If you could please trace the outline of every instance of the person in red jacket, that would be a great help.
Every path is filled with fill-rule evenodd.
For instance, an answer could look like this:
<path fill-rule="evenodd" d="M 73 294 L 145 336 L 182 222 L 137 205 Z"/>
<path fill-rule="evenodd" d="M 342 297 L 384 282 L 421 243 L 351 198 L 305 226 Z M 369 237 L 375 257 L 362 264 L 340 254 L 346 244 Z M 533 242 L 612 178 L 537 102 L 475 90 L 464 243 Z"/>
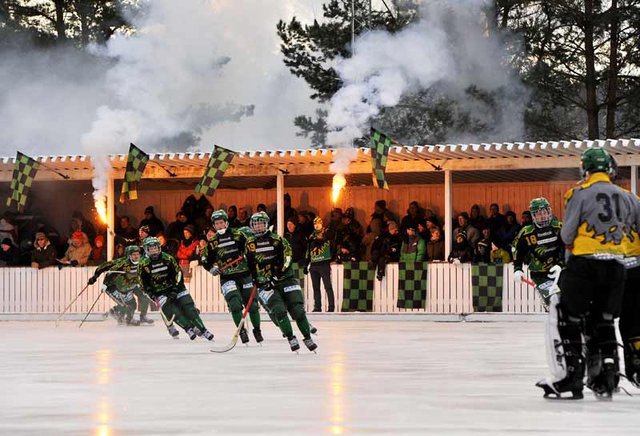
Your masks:
<path fill-rule="evenodd" d="M 191 260 L 196 260 L 197 256 L 196 249 L 198 245 L 198 240 L 194 236 L 195 230 L 193 225 L 186 225 L 183 231 L 183 238 L 181 239 L 179 247 L 177 252 L 177 256 L 178 262 L 181 267 L 188 267 Z"/>

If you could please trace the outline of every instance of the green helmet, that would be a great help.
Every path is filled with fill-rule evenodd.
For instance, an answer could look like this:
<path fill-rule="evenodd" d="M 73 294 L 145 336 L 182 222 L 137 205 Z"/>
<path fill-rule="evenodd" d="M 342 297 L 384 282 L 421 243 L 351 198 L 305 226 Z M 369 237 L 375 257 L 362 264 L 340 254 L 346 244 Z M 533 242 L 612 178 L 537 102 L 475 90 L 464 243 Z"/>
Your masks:
<path fill-rule="evenodd" d="M 125 248 L 125 255 L 133 264 L 137 264 L 138 262 L 139 261 L 134 261 L 131 259 L 131 255 L 136 252 L 141 254 L 141 250 L 139 246 L 135 245 L 130 245 Z"/>
<path fill-rule="evenodd" d="M 257 236 L 262 236 L 268 232 L 269 223 L 269 219 L 268 215 L 264 212 L 257 212 L 252 215 L 250 219 L 250 227 L 253 234 Z"/>
<path fill-rule="evenodd" d="M 581 169 L 584 177 L 588 171 L 590 173 L 601 172 L 610 173 L 612 166 L 612 159 L 609 153 L 602 147 L 588 148 L 581 156 Z"/>
<path fill-rule="evenodd" d="M 154 237 L 146 237 L 143 242 L 144 251 L 148 257 L 155 260 L 158 259 L 161 253 L 161 244 L 158 238 Z M 157 246 L 157 250 L 153 249 Z"/>
<path fill-rule="evenodd" d="M 228 226 L 228 216 L 226 212 L 224 210 L 220 209 L 221 210 L 214 211 L 211 216 L 211 220 L 214 230 L 219 234 L 224 234 Z M 216 228 L 215 222 L 221 220 L 225 222 L 225 227 L 221 229 Z"/>
<path fill-rule="evenodd" d="M 533 221 L 536 226 L 540 228 L 544 228 L 549 226 L 553 218 L 551 206 L 547 199 L 543 197 L 539 197 L 531 200 L 529 207 L 532 217 Z"/>

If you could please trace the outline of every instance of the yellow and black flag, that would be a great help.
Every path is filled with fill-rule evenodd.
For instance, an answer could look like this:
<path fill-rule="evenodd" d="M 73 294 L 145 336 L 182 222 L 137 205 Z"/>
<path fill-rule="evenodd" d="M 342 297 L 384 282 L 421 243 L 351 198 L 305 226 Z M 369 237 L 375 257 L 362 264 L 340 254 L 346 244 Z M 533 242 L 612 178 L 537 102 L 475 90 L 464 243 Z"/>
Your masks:
<path fill-rule="evenodd" d="M 213 195 L 221 180 L 227 168 L 237 153 L 218 146 L 214 146 L 214 149 L 209 160 L 205 171 L 200 182 L 196 186 L 195 191 L 209 196 Z"/>
<path fill-rule="evenodd" d="M 33 181 L 39 168 L 40 164 L 33 159 L 17 151 L 16 161 L 11 183 L 11 194 L 7 199 L 6 205 L 10 208 L 15 206 L 18 212 L 22 212 L 26 204 L 28 195 Z"/>
<path fill-rule="evenodd" d="M 125 176 L 120 197 L 120 202 L 123 203 L 127 200 L 135 200 L 138 198 L 137 193 L 137 188 L 149 159 L 149 155 L 148 155 L 133 144 L 131 143 L 128 155 Z"/>
<path fill-rule="evenodd" d="M 371 139 L 370 143 L 373 175 L 373 185 L 379 188 L 389 190 L 385 177 L 385 173 L 387 162 L 387 155 L 392 142 L 392 140 L 384 134 L 372 128 L 371 129 Z"/>

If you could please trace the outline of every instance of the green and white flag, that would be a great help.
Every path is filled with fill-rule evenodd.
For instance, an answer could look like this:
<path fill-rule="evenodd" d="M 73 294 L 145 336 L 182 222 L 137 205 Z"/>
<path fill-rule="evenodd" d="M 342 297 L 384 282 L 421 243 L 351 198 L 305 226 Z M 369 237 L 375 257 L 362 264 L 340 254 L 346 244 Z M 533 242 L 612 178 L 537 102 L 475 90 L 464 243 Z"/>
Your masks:
<path fill-rule="evenodd" d="M 384 134 L 372 128 L 371 129 L 371 139 L 370 143 L 373 178 L 373 185 L 379 188 L 389 190 L 388 185 L 385 178 L 385 174 L 387 163 L 388 152 L 392 142 L 391 139 Z"/>
<path fill-rule="evenodd" d="M 503 274 L 504 268 L 502 264 L 487 264 L 481 263 L 472 266 L 472 288 L 473 308 L 475 312 L 502 312 L 503 279 Z"/>
<path fill-rule="evenodd" d="M 221 180 L 227 168 L 237 153 L 218 146 L 214 146 L 214 150 L 208 162 L 207 167 L 200 182 L 196 186 L 195 191 L 209 196 L 213 195 Z"/>
<path fill-rule="evenodd" d="M 374 270 L 369 266 L 368 262 L 344 262 L 343 285 L 343 291 L 342 312 L 360 311 L 371 312 L 373 308 Z"/>
<path fill-rule="evenodd" d="M 423 309 L 426 307 L 427 287 L 427 274 L 428 262 L 400 262 L 399 264 L 398 295 L 397 307 L 405 309 Z"/>
<path fill-rule="evenodd" d="M 11 194 L 7 199 L 6 205 L 10 208 L 15 207 L 18 212 L 22 212 L 24 210 L 31 187 L 33 181 L 40 166 L 38 162 L 28 156 L 21 153 L 17 152 L 15 167 L 13 173 L 10 187 L 11 189 Z"/>
<path fill-rule="evenodd" d="M 125 176 L 120 197 L 120 202 L 123 203 L 128 200 L 135 200 L 138 198 L 137 191 L 138 185 L 144 172 L 146 166 L 149 160 L 149 155 L 148 155 L 132 143 L 131 143 L 128 155 Z"/>

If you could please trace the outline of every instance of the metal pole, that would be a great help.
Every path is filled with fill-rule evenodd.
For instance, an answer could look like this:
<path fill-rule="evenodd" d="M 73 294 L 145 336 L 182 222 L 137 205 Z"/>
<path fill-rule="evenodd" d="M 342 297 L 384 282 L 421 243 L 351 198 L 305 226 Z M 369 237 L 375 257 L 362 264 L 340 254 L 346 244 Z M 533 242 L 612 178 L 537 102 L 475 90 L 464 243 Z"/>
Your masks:
<path fill-rule="evenodd" d="M 352 56 L 356 55 L 355 54 L 355 0 L 351 0 L 351 12 L 352 16 L 351 25 L 352 41 L 351 39 L 352 47 L 351 45 L 352 52 Z"/>
<path fill-rule="evenodd" d="M 452 226 L 453 217 L 452 200 L 452 174 L 451 170 L 445 170 L 445 183 L 444 187 L 445 191 L 445 220 L 444 224 L 445 256 L 445 261 L 449 255 L 451 251 L 452 245 L 452 236 L 453 231 Z"/>
<path fill-rule="evenodd" d="M 107 210 L 107 260 L 112 260 L 114 256 L 115 240 L 115 220 L 114 191 L 115 191 L 114 186 L 115 180 L 110 176 L 107 182 L 107 202 L 106 206 Z"/>
<path fill-rule="evenodd" d="M 638 195 L 637 189 L 638 175 L 638 166 L 636 165 L 632 165 L 631 168 L 631 183 L 630 187 L 633 194 Z"/>
<path fill-rule="evenodd" d="M 277 180 L 277 231 L 278 235 L 283 236 L 285 227 L 284 216 L 284 174 L 279 170 L 276 176 Z"/>

